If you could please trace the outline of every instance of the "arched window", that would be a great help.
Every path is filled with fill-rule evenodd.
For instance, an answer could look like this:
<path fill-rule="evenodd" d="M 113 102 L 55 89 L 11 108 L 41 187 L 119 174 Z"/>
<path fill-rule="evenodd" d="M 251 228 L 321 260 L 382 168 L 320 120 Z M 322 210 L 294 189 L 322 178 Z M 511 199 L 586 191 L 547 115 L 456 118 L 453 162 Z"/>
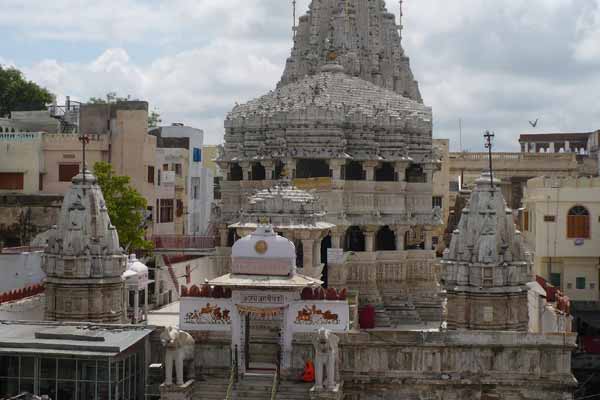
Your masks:
<path fill-rule="evenodd" d="M 237 240 L 238 239 L 236 230 L 232 228 L 231 228 L 228 230 L 227 247 L 232 247 Z"/>
<path fill-rule="evenodd" d="M 394 165 L 388 162 L 383 162 L 380 167 L 375 170 L 375 181 L 397 181 Z"/>
<path fill-rule="evenodd" d="M 409 168 L 407 169 L 406 174 L 406 178 L 407 182 L 412 183 L 426 183 L 427 181 L 427 176 L 424 172 L 422 167 L 420 165 L 416 164 L 411 164 Z"/>
<path fill-rule="evenodd" d="M 388 226 L 384 226 L 377 232 L 376 241 L 376 251 L 396 251 L 396 238 L 394 233 Z"/>
<path fill-rule="evenodd" d="M 278 159 L 275 163 L 273 179 L 278 180 L 282 178 L 282 175 L 284 171 L 284 163 L 279 160 Z"/>
<path fill-rule="evenodd" d="M 263 165 L 259 163 L 254 163 L 252 166 L 252 180 L 258 181 L 265 180 L 266 178 L 266 174 L 265 169 Z"/>
<path fill-rule="evenodd" d="M 567 238 L 578 238 L 585 239 L 590 238 L 590 218 L 589 211 L 585 207 L 581 206 L 574 206 L 569 210 L 567 218 Z"/>
<path fill-rule="evenodd" d="M 364 252 L 366 247 L 365 244 L 365 237 L 360 227 L 356 226 L 350 226 L 346 232 L 344 243 L 344 251 Z"/>
<path fill-rule="evenodd" d="M 330 170 L 329 165 L 327 161 L 322 159 L 301 159 L 297 160 L 296 167 L 296 174 L 295 178 L 302 179 L 309 178 L 326 177 L 330 177 Z"/>
<path fill-rule="evenodd" d="M 366 180 L 366 174 L 362 166 L 361 162 L 349 160 L 346 163 L 344 167 L 344 180 Z"/>
<path fill-rule="evenodd" d="M 242 181 L 243 179 L 243 171 L 240 165 L 238 164 L 231 164 L 230 168 L 229 179 L 231 181 Z"/>
<path fill-rule="evenodd" d="M 304 265 L 303 245 L 301 240 L 295 240 L 294 242 L 296 253 L 296 267 L 298 268 L 302 268 L 305 266 Z"/>

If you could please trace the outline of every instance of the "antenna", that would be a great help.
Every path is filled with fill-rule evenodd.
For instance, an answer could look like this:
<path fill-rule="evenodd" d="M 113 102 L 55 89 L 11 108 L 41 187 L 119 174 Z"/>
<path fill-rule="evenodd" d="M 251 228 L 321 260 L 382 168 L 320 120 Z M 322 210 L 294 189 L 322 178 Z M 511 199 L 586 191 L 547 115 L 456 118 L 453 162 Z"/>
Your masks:
<path fill-rule="evenodd" d="M 85 186 L 86 180 L 86 146 L 90 141 L 90 137 L 86 135 L 82 135 L 78 137 L 78 139 L 82 144 L 82 165 L 83 183 Z"/>

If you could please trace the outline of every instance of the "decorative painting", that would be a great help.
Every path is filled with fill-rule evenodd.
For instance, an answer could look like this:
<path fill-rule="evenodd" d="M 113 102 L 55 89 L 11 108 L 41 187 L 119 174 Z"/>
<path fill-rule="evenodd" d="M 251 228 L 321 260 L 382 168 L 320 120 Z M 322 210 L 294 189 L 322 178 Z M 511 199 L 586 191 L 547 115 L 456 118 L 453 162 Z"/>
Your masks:
<path fill-rule="evenodd" d="M 186 330 L 195 331 L 220 331 L 229 330 L 231 325 L 232 312 L 233 306 L 231 301 L 227 300 L 208 298 L 182 298 L 180 309 L 180 328 Z"/>
<path fill-rule="evenodd" d="M 347 301 L 300 301 L 291 304 L 289 316 L 294 331 L 299 332 L 311 332 L 316 331 L 322 327 L 334 331 L 347 331 L 349 327 L 349 307 Z"/>

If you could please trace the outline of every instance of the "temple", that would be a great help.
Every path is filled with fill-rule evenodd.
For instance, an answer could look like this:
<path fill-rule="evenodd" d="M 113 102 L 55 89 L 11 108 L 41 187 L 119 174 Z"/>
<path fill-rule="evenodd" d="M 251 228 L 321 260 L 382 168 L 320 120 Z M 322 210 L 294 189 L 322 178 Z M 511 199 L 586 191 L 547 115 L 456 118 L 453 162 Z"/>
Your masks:
<path fill-rule="evenodd" d="M 283 181 L 297 189 L 311 191 L 317 196 L 325 212 L 320 222 L 332 225 L 326 235 L 281 231 L 286 237 L 295 241 L 297 250 L 311 264 L 307 274 L 322 280 L 321 268 L 329 283 L 358 290 L 361 304 L 372 304 L 377 308 L 379 326 L 395 326 L 410 319 L 411 323 L 432 322 L 440 324 L 442 310 L 435 259 L 433 230 L 441 223 L 441 212 L 432 207 L 433 176 L 440 166 L 432 147 L 432 111 L 422 103 L 402 50 L 393 15 L 386 12 L 383 1 L 360 2 L 320 1 L 312 3 L 309 13 L 301 18 L 291 59 L 297 64 L 292 74 L 289 61 L 282 81 L 274 91 L 233 109 L 225 120 L 225 143 L 217 162 L 228 175 L 222 186 L 222 204 L 214 221 L 221 231 L 221 247 L 231 246 L 235 234 L 248 234 L 247 230 L 240 229 L 245 210 L 253 208 L 252 193 L 273 188 Z M 355 73 L 347 59 L 358 45 L 362 50 L 357 60 L 359 71 L 366 71 L 367 60 L 378 59 L 377 71 L 369 69 L 368 74 Z M 314 66 L 304 63 L 305 56 L 315 60 Z M 227 264 L 227 252 L 221 248 L 222 261 Z M 337 256 L 327 260 L 327 252 Z M 307 54 L 309 42 L 313 53 Z"/>
<path fill-rule="evenodd" d="M 62 206 L 58 225 L 52 228 L 49 235 L 48 245 L 42 259 L 42 268 L 46 275 L 46 302 L 45 319 L 52 321 L 79 321 L 113 323 L 126 322 L 126 304 L 124 300 L 125 285 L 121 277 L 127 266 L 127 257 L 120 247 L 117 231 L 111 223 L 102 192 L 94 175 L 85 170 L 72 179 L 72 186 L 65 196 Z"/>

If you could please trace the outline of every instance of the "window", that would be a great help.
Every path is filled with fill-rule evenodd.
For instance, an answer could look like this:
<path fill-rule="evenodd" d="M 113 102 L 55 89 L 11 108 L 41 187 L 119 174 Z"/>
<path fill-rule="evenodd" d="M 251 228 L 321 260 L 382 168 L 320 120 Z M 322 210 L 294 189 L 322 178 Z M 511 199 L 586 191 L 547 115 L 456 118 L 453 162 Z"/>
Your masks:
<path fill-rule="evenodd" d="M 73 177 L 77 175 L 79 172 L 79 164 L 59 164 L 59 181 L 62 182 L 71 182 Z"/>
<path fill-rule="evenodd" d="M 529 212 L 528 210 L 524 210 L 523 212 L 522 227 L 522 231 L 529 231 Z"/>
<path fill-rule="evenodd" d="M 576 289 L 585 289 L 586 287 L 586 278 L 584 277 L 577 277 L 576 280 Z"/>
<path fill-rule="evenodd" d="M 561 287 L 561 274 L 559 273 L 550 273 L 550 283 L 555 287 Z"/>
<path fill-rule="evenodd" d="M 148 175 L 147 179 L 148 183 L 150 183 L 154 184 L 155 169 L 154 166 L 149 166 L 147 167 Z"/>
<path fill-rule="evenodd" d="M 432 199 L 432 206 L 433 208 L 437 207 L 442 208 L 443 204 L 443 197 L 439 196 L 434 196 Z"/>
<path fill-rule="evenodd" d="M 174 203 L 172 199 L 160 199 L 160 223 L 168 223 L 173 222 Z"/>
<path fill-rule="evenodd" d="M 555 222 L 555 216 L 553 215 L 545 215 L 544 218 L 544 222 Z"/>
<path fill-rule="evenodd" d="M 193 192 L 192 197 L 194 200 L 198 199 L 198 187 L 199 186 L 195 185 L 193 187 Z"/>
<path fill-rule="evenodd" d="M 169 169 L 169 165 L 167 164 L 163 164 L 162 169 L 164 171 L 168 171 Z"/>
<path fill-rule="evenodd" d="M 182 165 L 178 163 L 177 163 L 172 166 L 174 166 L 174 170 L 177 176 L 181 176 L 182 174 Z"/>
<path fill-rule="evenodd" d="M 575 206 L 569 210 L 567 218 L 567 238 L 578 238 L 585 239 L 590 237 L 590 218 L 588 210 L 582 206 Z"/>
<path fill-rule="evenodd" d="M 449 191 L 452 192 L 459 192 L 460 188 L 459 187 L 459 182 L 455 181 L 450 181 L 449 184 Z"/>
<path fill-rule="evenodd" d="M 7 190 L 23 190 L 24 186 L 24 173 L 12 173 L 6 172 L 8 173 L 0 173 L 0 189 Z"/>
<path fill-rule="evenodd" d="M 39 176 L 38 185 L 38 189 L 39 191 L 43 191 L 43 173 L 40 173 Z"/>
<path fill-rule="evenodd" d="M 193 161 L 196 162 L 201 162 L 202 160 L 201 153 L 201 149 L 199 148 L 193 148 Z"/>

